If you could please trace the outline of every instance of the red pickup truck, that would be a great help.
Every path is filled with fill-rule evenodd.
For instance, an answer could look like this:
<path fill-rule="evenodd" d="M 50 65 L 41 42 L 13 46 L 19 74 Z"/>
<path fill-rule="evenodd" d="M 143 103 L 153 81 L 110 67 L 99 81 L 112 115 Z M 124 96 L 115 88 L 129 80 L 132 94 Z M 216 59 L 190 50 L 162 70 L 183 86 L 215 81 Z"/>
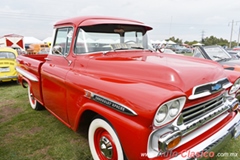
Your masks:
<path fill-rule="evenodd" d="M 17 57 L 18 64 L 17 68 L 19 81 L 24 87 L 28 87 L 28 92 L 30 104 L 33 109 L 38 110 L 45 108 L 71 129 L 77 132 L 87 126 L 89 145 L 93 159 L 107 160 L 172 159 L 184 159 L 213 157 L 218 149 L 230 139 L 238 136 L 240 125 L 239 102 L 233 95 L 239 88 L 237 76 L 229 76 L 220 65 L 214 62 L 191 57 L 159 53 L 152 50 L 148 42 L 147 33 L 152 28 L 146 24 L 133 20 L 109 17 L 90 17 L 79 17 L 63 20 L 56 23 L 54 27 L 54 38 L 49 54 L 31 55 L 21 55 Z"/>

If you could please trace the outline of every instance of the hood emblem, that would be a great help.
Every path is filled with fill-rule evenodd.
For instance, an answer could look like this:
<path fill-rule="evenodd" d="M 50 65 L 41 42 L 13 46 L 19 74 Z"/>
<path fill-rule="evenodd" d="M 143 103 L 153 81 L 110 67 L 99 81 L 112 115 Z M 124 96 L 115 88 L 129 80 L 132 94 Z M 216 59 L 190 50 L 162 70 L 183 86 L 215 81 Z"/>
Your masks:
<path fill-rule="evenodd" d="M 207 83 L 200 85 L 194 87 L 192 91 L 192 95 L 189 96 L 190 101 L 191 100 L 204 97 L 207 96 L 208 96 L 216 92 L 218 92 L 224 89 L 226 89 L 232 86 L 232 83 L 226 78 L 224 78 L 213 82 Z"/>
<path fill-rule="evenodd" d="M 222 85 L 218 83 L 214 85 L 211 87 L 212 92 L 213 91 L 217 91 L 222 88 Z"/>

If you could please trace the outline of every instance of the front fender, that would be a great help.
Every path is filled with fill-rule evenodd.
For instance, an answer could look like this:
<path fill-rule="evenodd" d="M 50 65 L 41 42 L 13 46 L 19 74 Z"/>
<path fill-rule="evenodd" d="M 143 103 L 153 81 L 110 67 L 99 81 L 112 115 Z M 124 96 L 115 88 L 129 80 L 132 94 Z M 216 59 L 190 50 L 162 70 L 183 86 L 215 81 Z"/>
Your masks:
<path fill-rule="evenodd" d="M 140 159 L 141 157 L 141 153 L 147 153 L 147 146 L 148 138 L 152 130 L 150 123 L 149 126 L 144 126 L 143 123 L 139 123 L 140 116 L 139 118 L 138 114 L 137 116 L 132 116 L 123 114 L 116 111 L 108 108 L 99 104 L 91 103 L 89 102 L 84 104 L 81 108 L 78 113 L 75 121 L 74 130 L 77 130 L 78 127 L 80 122 L 81 116 L 87 111 L 92 111 L 106 119 L 111 124 L 113 128 L 116 132 L 121 143 L 123 149 L 128 159 Z M 128 142 L 130 138 L 131 142 Z"/>

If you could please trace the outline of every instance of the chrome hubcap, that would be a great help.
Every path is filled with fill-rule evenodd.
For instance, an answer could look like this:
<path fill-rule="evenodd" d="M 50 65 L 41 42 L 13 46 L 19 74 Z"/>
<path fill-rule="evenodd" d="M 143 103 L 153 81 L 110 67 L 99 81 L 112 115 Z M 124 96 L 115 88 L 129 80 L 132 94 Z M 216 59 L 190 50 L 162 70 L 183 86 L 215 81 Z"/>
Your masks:
<path fill-rule="evenodd" d="M 102 138 L 101 136 L 100 142 L 100 146 L 101 152 L 106 158 L 111 159 L 113 154 L 112 145 L 112 144 L 109 140 L 109 139 L 104 136 Z"/>
<path fill-rule="evenodd" d="M 33 102 L 35 100 L 33 95 L 34 94 L 30 93 L 30 97 Z"/>

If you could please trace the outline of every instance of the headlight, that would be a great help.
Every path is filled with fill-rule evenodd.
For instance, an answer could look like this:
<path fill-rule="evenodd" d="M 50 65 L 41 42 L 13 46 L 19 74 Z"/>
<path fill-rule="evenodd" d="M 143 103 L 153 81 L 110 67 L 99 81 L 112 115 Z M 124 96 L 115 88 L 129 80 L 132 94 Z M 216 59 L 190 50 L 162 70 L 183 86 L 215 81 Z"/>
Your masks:
<path fill-rule="evenodd" d="M 171 121 L 177 117 L 177 116 L 181 111 L 185 103 L 186 99 L 185 97 L 181 97 L 169 101 L 161 105 L 157 111 L 154 118 L 154 124 L 155 126 L 159 126 L 167 123 Z"/>
<path fill-rule="evenodd" d="M 234 93 L 239 90 L 240 86 L 240 79 L 237 79 L 231 88 L 229 92 L 230 95 Z"/>
<path fill-rule="evenodd" d="M 167 105 L 163 105 L 158 111 L 156 115 L 156 122 L 159 123 L 163 122 L 167 116 L 168 112 L 168 108 Z"/>
<path fill-rule="evenodd" d="M 179 100 L 176 100 L 171 103 L 173 104 L 170 104 L 169 110 L 169 114 L 171 117 L 175 117 L 179 112 L 180 107 L 180 103 Z"/>

